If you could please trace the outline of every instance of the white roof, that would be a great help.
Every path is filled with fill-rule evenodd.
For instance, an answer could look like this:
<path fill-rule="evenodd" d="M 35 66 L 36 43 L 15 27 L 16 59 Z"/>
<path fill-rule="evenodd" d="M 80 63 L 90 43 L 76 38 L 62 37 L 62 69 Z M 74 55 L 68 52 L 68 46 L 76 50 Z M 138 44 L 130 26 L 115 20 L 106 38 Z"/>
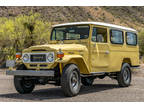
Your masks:
<path fill-rule="evenodd" d="M 130 31 L 134 32 L 138 32 L 134 29 L 130 28 L 117 25 L 105 23 L 99 22 L 74 22 L 70 23 L 66 23 L 54 25 L 53 27 L 65 26 L 70 25 L 77 25 L 86 24 L 90 24 L 97 25 L 104 26 L 112 28 L 117 28 L 118 29 Z"/>

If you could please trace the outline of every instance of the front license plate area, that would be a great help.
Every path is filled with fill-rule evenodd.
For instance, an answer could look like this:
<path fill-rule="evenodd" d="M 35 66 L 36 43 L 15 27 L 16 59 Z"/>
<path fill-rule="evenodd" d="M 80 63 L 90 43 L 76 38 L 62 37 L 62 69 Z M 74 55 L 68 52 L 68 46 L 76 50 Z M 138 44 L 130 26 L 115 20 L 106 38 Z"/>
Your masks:
<path fill-rule="evenodd" d="M 7 60 L 6 63 L 6 67 L 15 67 L 15 60 Z"/>

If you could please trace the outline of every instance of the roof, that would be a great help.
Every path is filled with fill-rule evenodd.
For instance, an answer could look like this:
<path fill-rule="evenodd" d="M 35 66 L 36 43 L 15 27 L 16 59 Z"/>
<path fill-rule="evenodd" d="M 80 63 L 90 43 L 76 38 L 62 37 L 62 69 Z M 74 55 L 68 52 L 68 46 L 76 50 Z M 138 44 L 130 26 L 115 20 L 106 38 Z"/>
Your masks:
<path fill-rule="evenodd" d="M 118 29 L 130 31 L 134 32 L 138 32 L 134 29 L 122 26 L 112 24 L 99 22 L 73 22 L 71 23 L 66 23 L 54 25 L 53 27 L 57 27 L 71 25 L 76 25 L 87 24 L 91 24 L 95 25 L 104 26 L 112 28 L 117 28 Z"/>

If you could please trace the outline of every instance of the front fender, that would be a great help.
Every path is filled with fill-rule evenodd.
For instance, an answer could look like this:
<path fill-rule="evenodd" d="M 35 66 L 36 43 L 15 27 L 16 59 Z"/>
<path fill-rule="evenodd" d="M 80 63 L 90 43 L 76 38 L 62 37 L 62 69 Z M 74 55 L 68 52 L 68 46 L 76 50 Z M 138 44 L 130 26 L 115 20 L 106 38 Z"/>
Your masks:
<path fill-rule="evenodd" d="M 80 73 L 83 74 L 90 74 L 89 67 L 88 63 L 87 63 L 83 57 L 84 56 L 78 55 L 65 55 L 62 60 L 58 59 L 54 62 L 65 64 L 63 65 L 65 66 L 67 64 L 73 63 L 77 65 L 80 70 Z"/>
<path fill-rule="evenodd" d="M 83 59 L 83 57 L 79 55 L 66 55 L 61 59 L 63 60 L 58 59 L 57 58 L 55 62 L 61 63 L 65 63 L 70 61 L 71 59 L 75 59 L 79 58 Z"/>

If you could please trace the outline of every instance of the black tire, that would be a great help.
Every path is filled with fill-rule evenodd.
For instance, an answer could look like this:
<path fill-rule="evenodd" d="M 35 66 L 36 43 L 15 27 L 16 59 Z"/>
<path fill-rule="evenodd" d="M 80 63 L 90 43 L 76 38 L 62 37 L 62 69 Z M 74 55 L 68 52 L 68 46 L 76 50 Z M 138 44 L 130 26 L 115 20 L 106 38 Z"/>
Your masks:
<path fill-rule="evenodd" d="M 65 95 L 70 97 L 75 96 L 79 93 L 81 85 L 80 84 L 81 80 L 80 79 L 80 73 L 78 67 L 74 64 L 69 64 L 64 67 L 61 79 L 61 86 L 63 91 Z"/>
<path fill-rule="evenodd" d="M 84 77 L 80 79 L 82 80 L 81 81 L 84 86 L 92 86 L 93 82 L 94 82 L 94 78 L 90 77 Z"/>
<path fill-rule="evenodd" d="M 26 80 L 25 77 L 19 76 L 14 76 L 14 84 L 15 88 L 17 91 L 18 92 L 21 94 L 31 93 L 33 90 L 35 86 L 34 82 L 31 80 Z M 26 70 L 26 67 L 24 65 L 20 65 L 17 69 L 18 70 Z"/>
<path fill-rule="evenodd" d="M 131 80 L 131 75 L 132 77 L 131 73 L 131 69 L 129 64 L 128 63 L 124 63 L 122 66 L 121 70 L 117 75 L 117 80 L 120 87 L 126 87 L 130 86 Z"/>

